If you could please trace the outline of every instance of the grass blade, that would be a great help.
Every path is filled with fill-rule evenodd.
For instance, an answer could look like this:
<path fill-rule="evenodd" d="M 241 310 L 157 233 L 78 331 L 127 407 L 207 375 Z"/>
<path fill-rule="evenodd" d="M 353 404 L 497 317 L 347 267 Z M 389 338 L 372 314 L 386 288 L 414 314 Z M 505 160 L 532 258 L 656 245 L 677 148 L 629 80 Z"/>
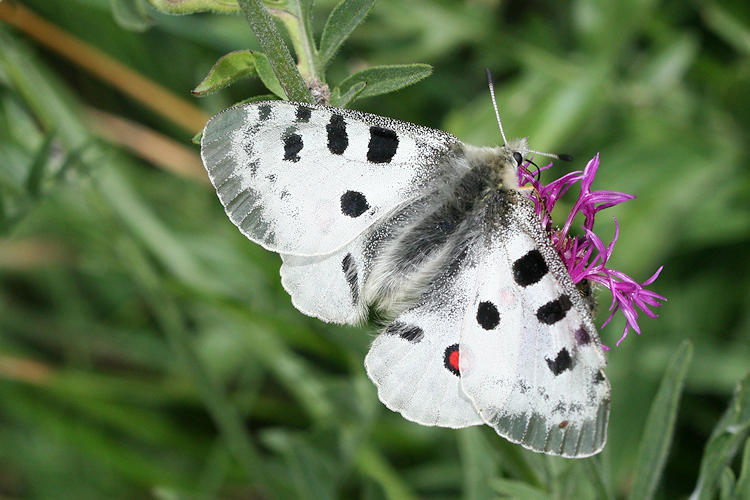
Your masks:
<path fill-rule="evenodd" d="M 482 435 L 482 431 L 477 427 L 471 427 L 457 431 L 458 444 L 463 472 L 463 499 L 468 500 L 480 500 L 492 497 L 493 490 L 490 486 L 491 479 L 496 476 L 498 463 L 497 457 L 489 447 L 486 440 Z"/>
<path fill-rule="evenodd" d="M 45 167 L 48 163 L 53 140 L 56 135 L 53 133 L 48 133 L 34 156 L 33 161 L 30 167 L 26 181 L 26 187 L 29 194 L 35 198 L 40 195 L 41 183 Z"/>
<path fill-rule="evenodd" d="M 652 498 L 661 477 L 671 443 L 681 394 L 693 350 L 692 343 L 687 340 L 682 342 L 673 356 L 652 404 L 640 445 L 634 480 L 630 493 L 629 498 L 635 500 Z"/>
<path fill-rule="evenodd" d="M 725 467 L 730 464 L 737 450 L 746 437 L 750 429 L 750 373 L 739 382 L 732 400 L 727 410 L 720 420 L 713 432 L 706 446 L 701 463 L 699 475 L 696 487 L 691 495 L 690 500 L 705 500 L 713 498 L 717 484 Z"/>
<path fill-rule="evenodd" d="M 521 481 L 496 478 L 491 484 L 494 491 L 506 498 L 530 500 L 550 500 L 550 495 L 544 491 Z"/>
<path fill-rule="evenodd" d="M 750 498 L 750 439 L 747 439 L 745 443 L 741 468 L 739 477 L 735 486 L 734 497 L 738 500 L 745 498 Z"/>

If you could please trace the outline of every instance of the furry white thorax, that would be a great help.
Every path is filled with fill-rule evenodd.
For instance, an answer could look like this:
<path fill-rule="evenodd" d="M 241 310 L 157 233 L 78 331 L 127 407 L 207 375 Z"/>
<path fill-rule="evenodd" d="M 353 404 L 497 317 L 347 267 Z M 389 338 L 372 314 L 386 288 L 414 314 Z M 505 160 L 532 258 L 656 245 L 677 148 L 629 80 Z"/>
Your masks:
<path fill-rule="evenodd" d="M 483 147 L 463 144 L 461 154 L 444 156 L 444 161 L 448 163 L 446 171 L 460 173 L 443 178 L 432 193 L 421 200 L 420 216 L 411 218 L 411 222 L 395 231 L 397 236 L 381 249 L 363 289 L 363 305 L 371 304 L 388 319 L 395 317 L 418 299 L 439 271 L 455 258 L 468 242 L 479 236 L 479 228 L 471 225 L 468 211 L 463 213 L 468 205 L 473 210 L 487 191 L 496 189 L 519 190 L 516 159 L 512 155 L 517 152 L 522 154 L 527 148 L 526 139 L 511 141 L 507 146 Z M 448 207 L 456 207 L 463 215 L 453 235 L 441 241 L 438 234 L 422 231 L 418 240 L 415 236 L 415 229 L 424 224 L 425 218 L 437 214 Z M 477 189 L 476 182 L 464 187 L 461 182 L 472 175 L 476 175 L 482 189 Z M 367 309 L 362 307 L 359 319 L 365 320 Z M 415 255 L 422 258 L 405 260 L 405 255 Z M 434 247 L 428 247 L 424 242 L 436 240 Z M 473 198 L 473 202 L 466 204 L 468 198 Z"/>

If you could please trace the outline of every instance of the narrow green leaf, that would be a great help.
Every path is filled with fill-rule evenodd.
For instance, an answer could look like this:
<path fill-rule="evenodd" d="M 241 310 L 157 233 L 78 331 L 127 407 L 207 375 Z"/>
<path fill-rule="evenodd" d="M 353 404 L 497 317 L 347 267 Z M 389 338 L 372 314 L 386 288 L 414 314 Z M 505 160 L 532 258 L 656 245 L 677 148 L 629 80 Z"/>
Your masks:
<path fill-rule="evenodd" d="M 338 459 L 324 443 L 336 441 L 337 436 L 331 431 L 310 437 L 300 434 L 293 434 L 280 430 L 266 431 L 263 436 L 265 444 L 284 457 L 286 468 L 287 478 L 292 484 L 296 490 L 296 498 L 302 500 L 314 500 L 332 498 L 336 497 L 336 487 L 340 481 L 341 470 Z"/>
<path fill-rule="evenodd" d="M 745 443 L 740 473 L 735 488 L 734 497 L 736 500 L 740 500 L 750 498 L 750 439 L 746 439 Z"/>
<path fill-rule="evenodd" d="M 342 95 L 339 87 L 337 87 L 331 92 L 330 105 L 337 107 L 346 107 L 357 98 L 366 86 L 366 82 L 357 82 L 349 88 L 349 89 L 346 93 Z"/>
<path fill-rule="evenodd" d="M 252 50 L 238 50 L 224 55 L 213 65 L 206 76 L 191 93 L 195 95 L 201 96 L 210 94 L 230 85 L 240 79 L 251 76 L 257 73 L 255 65 L 255 56 Z"/>
<path fill-rule="evenodd" d="M 701 10 L 701 14 L 707 26 L 716 36 L 721 38 L 736 50 L 741 53 L 750 54 L 750 27 L 744 24 L 741 19 L 734 15 L 725 8 L 717 4 L 707 3 Z"/>
<path fill-rule="evenodd" d="M 295 65 L 288 48 L 278 31 L 268 12 L 260 0 L 239 0 L 240 6 L 251 28 L 269 61 L 274 73 L 284 90 L 285 95 L 292 100 L 313 103 L 312 95 Z"/>
<path fill-rule="evenodd" d="M 203 133 L 203 130 L 201 130 L 192 137 L 191 142 L 194 144 L 200 145 Z"/>
<path fill-rule="evenodd" d="M 601 455 L 598 455 L 581 461 L 588 474 L 592 487 L 595 488 L 596 498 L 608 500 L 613 500 L 615 497 L 612 491 L 609 483 L 606 479 L 602 469 L 602 463 Z"/>
<path fill-rule="evenodd" d="M 325 68 L 340 46 L 349 36 L 358 25 L 362 22 L 374 5 L 375 0 L 341 0 L 328 17 L 321 37 L 318 57 L 321 68 Z"/>
<path fill-rule="evenodd" d="M 680 398 L 688 368 L 691 360 L 693 347 L 691 341 L 685 340 L 680 344 L 672 358 L 651 406 L 640 445 L 634 480 L 630 493 L 629 498 L 635 500 L 648 499 L 652 498 L 660 480 L 672 440 Z"/>
<path fill-rule="evenodd" d="M 259 77 L 268 90 L 280 98 L 286 100 L 287 96 L 284 89 L 275 74 L 271 64 L 265 54 L 259 53 L 255 53 L 255 69 Z"/>
<path fill-rule="evenodd" d="M 476 427 L 471 427 L 457 431 L 458 444 L 463 474 L 463 500 L 481 500 L 492 497 L 491 479 L 497 475 L 498 461 L 496 456 L 487 444 L 487 440 L 482 435 L 482 430 Z"/>
<path fill-rule="evenodd" d="M 244 99 L 233 104 L 232 107 L 253 102 L 266 101 L 273 100 L 277 100 L 279 99 L 276 95 L 272 94 L 261 94 Z"/>
<path fill-rule="evenodd" d="M 735 484 L 735 477 L 733 472 L 730 467 L 726 466 L 722 470 L 719 482 L 719 500 L 729 500 L 731 499 Z"/>
<path fill-rule="evenodd" d="M 238 13 L 240 10 L 236 0 L 147 0 L 155 9 L 168 14 L 189 14 L 210 11 L 218 13 Z"/>
<path fill-rule="evenodd" d="M 739 447 L 745 440 L 750 430 L 750 373 L 739 382 L 729 406 L 712 433 L 706 446 L 701 463 L 699 475 L 695 489 L 691 495 L 691 500 L 707 500 L 713 498 L 717 483 L 724 467 L 730 464 Z"/>
<path fill-rule="evenodd" d="M 148 10 L 144 0 L 110 0 L 110 5 L 114 19 L 121 26 L 126 29 L 133 31 L 142 32 L 148 29 L 152 24 L 152 20 L 148 14 Z"/>
<path fill-rule="evenodd" d="M 392 467 L 379 452 L 370 445 L 364 443 L 357 451 L 355 459 L 355 464 L 360 475 L 367 477 L 379 484 L 388 499 L 409 500 L 417 498 L 411 490 L 409 485 L 405 482 L 397 470 Z"/>
<path fill-rule="evenodd" d="M 25 184 L 28 192 L 32 197 L 38 197 L 40 193 L 41 182 L 44 172 L 45 167 L 49 164 L 51 147 L 55 137 L 55 133 L 49 133 L 44 139 L 42 143 L 34 155 L 32 163 L 29 169 Z"/>
<path fill-rule="evenodd" d="M 62 181 L 70 170 L 75 166 L 82 166 L 82 156 L 95 145 L 97 142 L 95 138 L 90 138 L 84 142 L 72 151 L 67 154 L 59 168 L 55 174 L 55 179 L 58 181 Z"/>
<path fill-rule="evenodd" d="M 415 83 L 429 76 L 432 72 L 431 65 L 415 63 L 416 64 L 396 65 L 378 66 L 366 69 L 356 73 L 345 79 L 339 86 L 344 92 L 354 85 L 359 82 L 364 82 L 368 85 L 359 96 L 359 98 L 375 96 L 395 91 Z"/>
<path fill-rule="evenodd" d="M 536 500 L 550 500 L 550 495 L 546 492 L 521 481 L 497 478 L 491 481 L 491 485 L 494 491 L 499 494 L 513 499 Z"/>

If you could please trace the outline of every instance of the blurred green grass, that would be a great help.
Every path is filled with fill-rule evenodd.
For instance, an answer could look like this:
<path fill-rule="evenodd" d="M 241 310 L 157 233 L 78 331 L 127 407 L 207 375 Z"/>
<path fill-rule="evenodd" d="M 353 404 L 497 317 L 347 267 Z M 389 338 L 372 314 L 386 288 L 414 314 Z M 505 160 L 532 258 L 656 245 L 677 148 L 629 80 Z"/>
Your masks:
<path fill-rule="evenodd" d="M 82 117 L 88 105 L 147 125 L 189 146 L 189 133 L 7 26 L 0 23 L 0 207 L 5 218 L 0 239 L 0 496 L 15 498 L 323 498 L 331 496 L 377 498 L 488 498 L 492 478 L 508 477 L 558 498 L 596 497 L 587 465 L 537 456 L 505 442 L 486 429 L 445 430 L 420 427 L 381 407 L 361 365 L 374 329 L 333 327 L 295 312 L 278 279 L 279 258 L 246 241 L 226 219 L 214 195 L 205 185 L 160 170 L 101 140 Z M 622 225 L 613 263 L 642 281 L 663 263 L 665 270 L 653 288 L 669 298 L 658 320 L 644 319 L 640 338 L 633 334 L 608 356 L 613 395 L 608 444 L 602 456 L 600 471 L 619 498 L 629 493 L 646 416 L 669 359 L 683 338 L 691 338 L 695 348 L 665 474 L 657 494 L 665 499 L 686 496 L 694 487 L 704 446 L 735 385 L 750 367 L 750 176 L 747 146 L 750 142 L 750 8 L 742 1 L 531 2 L 527 3 L 381 0 L 331 64 L 330 81 L 338 83 L 354 70 L 368 65 L 425 62 L 436 68 L 432 77 L 403 91 L 357 102 L 359 109 L 448 130 L 471 144 L 496 144 L 499 139 L 482 70 L 486 65 L 496 74 L 499 106 L 509 135 L 530 137 L 533 147 L 573 153 L 577 169 L 599 150 L 602 160 L 597 187 L 635 193 L 639 198 L 609 211 Z M 218 57 L 232 49 L 259 48 L 242 16 L 199 15 L 171 17 L 152 12 L 153 25 L 145 32 L 127 31 L 114 22 L 108 0 L 28 1 L 24 4 L 47 19 L 185 99 Z M 249 80 L 194 102 L 209 114 L 265 89 Z M 45 175 L 35 198 L 24 190 L 28 171 L 43 156 L 47 173 L 69 164 L 65 178 Z M 614 344 L 624 324 L 616 321 L 600 332 L 605 343 Z M 317 2 L 315 31 L 319 34 L 332 0 Z M 185 366 L 201 366 L 200 378 Z M 613 231 L 603 216 L 603 234 Z"/>

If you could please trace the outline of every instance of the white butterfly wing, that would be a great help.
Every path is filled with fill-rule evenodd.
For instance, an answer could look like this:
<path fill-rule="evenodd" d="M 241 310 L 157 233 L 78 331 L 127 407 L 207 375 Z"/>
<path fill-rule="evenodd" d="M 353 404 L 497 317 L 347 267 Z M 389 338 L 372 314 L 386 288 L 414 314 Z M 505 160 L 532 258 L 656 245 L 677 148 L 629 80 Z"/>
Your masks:
<path fill-rule="evenodd" d="M 361 299 L 362 277 L 358 271 L 362 266 L 362 253 L 358 252 L 361 240 L 357 239 L 340 250 L 331 254 L 307 257 L 282 254 L 283 263 L 280 270 L 282 286 L 291 296 L 293 305 L 304 314 L 329 322 L 341 324 L 355 324 L 366 314 L 366 308 Z"/>
<path fill-rule="evenodd" d="M 270 250 L 289 255 L 312 256 L 331 253 L 350 243 L 367 228 L 399 206 L 418 196 L 432 182 L 445 174 L 446 162 L 440 160 L 459 140 L 444 132 L 357 111 L 281 101 L 267 101 L 247 104 L 227 109 L 213 117 L 206 126 L 203 134 L 201 152 L 204 165 L 226 211 L 233 223 L 250 239 Z"/>
<path fill-rule="evenodd" d="M 478 257 L 472 245 L 456 253 L 456 257 L 425 293 L 415 306 L 403 312 L 377 336 L 366 357 L 365 364 L 367 374 L 377 387 L 380 400 L 389 408 L 402 414 L 406 419 L 425 425 L 459 428 L 483 423 L 472 403 L 463 393 L 458 374 L 458 351 L 461 327 L 465 311 L 473 297 Z"/>
<path fill-rule="evenodd" d="M 513 202 L 513 198 L 521 198 L 512 193 L 510 198 L 499 204 L 497 217 L 490 214 L 484 249 L 481 254 L 476 292 L 464 320 L 460 345 L 461 385 L 484 420 L 502 436 L 535 451 L 570 457 L 582 457 L 598 453 L 605 444 L 610 392 L 609 384 L 603 373 L 606 362 L 596 331 L 582 295 L 573 284 L 559 257 L 548 242 L 527 199 Z"/>
<path fill-rule="evenodd" d="M 375 223 L 352 241 L 337 251 L 322 256 L 298 256 L 282 254 L 283 265 L 280 272 L 284 288 L 289 293 L 296 308 L 305 314 L 330 322 L 344 324 L 354 324 L 364 319 L 377 292 L 370 288 L 368 297 L 365 292 L 365 284 L 372 274 L 375 261 L 382 255 L 387 253 L 386 247 L 392 247 L 403 229 L 422 217 L 425 207 L 429 205 L 431 198 L 429 195 L 393 212 L 389 216 Z M 408 280 L 408 276 L 399 274 L 399 278 Z"/>

